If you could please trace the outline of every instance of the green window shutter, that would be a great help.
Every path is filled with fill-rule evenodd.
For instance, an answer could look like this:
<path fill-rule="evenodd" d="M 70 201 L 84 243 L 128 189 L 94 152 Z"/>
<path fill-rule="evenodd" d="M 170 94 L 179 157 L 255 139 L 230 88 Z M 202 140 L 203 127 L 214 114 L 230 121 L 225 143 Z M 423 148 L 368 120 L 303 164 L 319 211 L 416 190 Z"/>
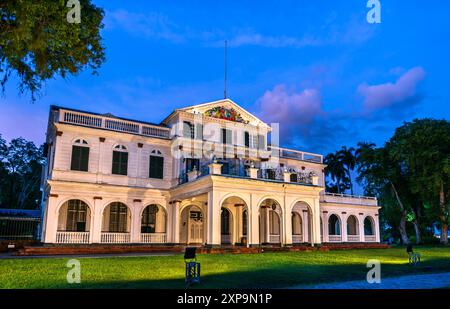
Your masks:
<path fill-rule="evenodd" d="M 80 165 L 80 170 L 83 171 L 88 171 L 89 155 L 89 148 L 87 147 L 81 147 Z"/>
<path fill-rule="evenodd" d="M 71 170 L 80 171 L 88 171 L 89 151 L 89 147 L 73 146 L 72 147 L 71 169 Z"/>
<path fill-rule="evenodd" d="M 123 175 L 127 175 L 128 159 L 128 153 L 126 152 L 113 151 L 112 173 L 112 174 Z"/>
<path fill-rule="evenodd" d="M 245 132 L 244 135 L 244 143 L 245 147 L 249 147 L 250 145 L 250 137 L 249 132 Z"/>
<path fill-rule="evenodd" d="M 155 156 L 150 156 L 150 165 L 149 178 L 163 179 L 163 171 L 164 159 L 163 157 Z"/>

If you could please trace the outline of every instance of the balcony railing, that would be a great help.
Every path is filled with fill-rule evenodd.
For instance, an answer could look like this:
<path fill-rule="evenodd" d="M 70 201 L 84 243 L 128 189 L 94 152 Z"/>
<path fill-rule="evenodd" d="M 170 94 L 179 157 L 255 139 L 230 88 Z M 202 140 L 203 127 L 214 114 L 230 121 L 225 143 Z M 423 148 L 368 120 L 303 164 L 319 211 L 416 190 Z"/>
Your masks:
<path fill-rule="evenodd" d="M 123 132 L 142 135 L 151 137 L 170 138 L 170 128 L 167 128 L 144 123 L 125 120 L 106 115 L 94 115 L 75 111 L 60 109 L 59 122 L 64 123 L 76 124 L 79 125 L 96 128 L 100 128 L 114 131 Z"/>
<path fill-rule="evenodd" d="M 142 233 L 141 236 L 141 243 L 166 243 L 167 241 L 166 234 L 164 233 Z"/>
<path fill-rule="evenodd" d="M 281 240 L 280 235 L 278 235 L 270 234 L 269 237 L 269 243 L 281 243 Z"/>
<path fill-rule="evenodd" d="M 329 235 L 328 237 L 329 242 L 341 242 L 342 238 L 341 239 L 341 235 Z"/>
<path fill-rule="evenodd" d="M 280 157 L 289 158 L 299 160 L 312 162 L 317 163 L 323 163 L 323 156 L 319 154 L 316 154 L 297 150 L 284 148 L 273 146 L 269 146 L 269 147 L 272 151 L 278 152 L 279 156 Z"/>
<path fill-rule="evenodd" d="M 350 242 L 360 242 L 360 236 L 358 235 L 347 235 L 347 241 Z"/>
<path fill-rule="evenodd" d="M 355 204 L 367 206 L 377 206 L 377 198 L 375 197 L 371 197 L 352 195 L 347 194 L 325 193 L 321 196 L 321 202 L 337 203 L 342 204 Z"/>
<path fill-rule="evenodd" d="M 90 233 L 88 232 L 78 232 L 62 231 L 58 231 L 56 235 L 56 243 L 65 244 L 85 244 L 89 243 L 89 239 Z"/>
<path fill-rule="evenodd" d="M 108 243 L 113 244 L 118 243 L 116 244 L 125 243 L 129 243 L 130 241 L 130 233 L 118 233 L 106 232 L 102 232 L 101 235 L 101 242 L 104 243 Z"/>
<path fill-rule="evenodd" d="M 292 242 L 295 243 L 303 243 L 303 235 L 292 235 Z"/>
<path fill-rule="evenodd" d="M 366 235 L 364 236 L 365 242 L 376 242 L 376 236 L 374 235 Z"/>

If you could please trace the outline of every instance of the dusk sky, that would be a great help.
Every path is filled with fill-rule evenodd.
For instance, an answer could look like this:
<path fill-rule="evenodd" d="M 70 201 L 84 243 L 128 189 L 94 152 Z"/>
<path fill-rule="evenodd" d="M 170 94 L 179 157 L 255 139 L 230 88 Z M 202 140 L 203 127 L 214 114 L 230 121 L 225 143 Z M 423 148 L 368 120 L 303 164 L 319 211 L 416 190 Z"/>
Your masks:
<path fill-rule="evenodd" d="M 325 154 L 344 145 L 353 146 L 359 141 L 372 141 L 382 145 L 404 121 L 426 117 L 450 119 L 450 1 L 407 1 L 381 0 L 381 24 L 369 24 L 366 20 L 366 0 L 310 1 L 110 1 L 93 1 L 105 10 L 103 34 L 107 60 L 96 77 L 89 70 L 66 80 L 49 80 L 37 103 L 31 103 L 29 94 L 17 96 L 17 81 L 11 78 L 4 97 L 0 98 L 0 133 L 6 140 L 21 136 L 40 144 L 44 141 L 49 108 L 51 104 L 158 123 L 175 108 L 207 102 L 223 98 L 224 40 L 228 40 L 229 98 L 267 122 L 279 122 L 282 129 L 281 145 Z"/>

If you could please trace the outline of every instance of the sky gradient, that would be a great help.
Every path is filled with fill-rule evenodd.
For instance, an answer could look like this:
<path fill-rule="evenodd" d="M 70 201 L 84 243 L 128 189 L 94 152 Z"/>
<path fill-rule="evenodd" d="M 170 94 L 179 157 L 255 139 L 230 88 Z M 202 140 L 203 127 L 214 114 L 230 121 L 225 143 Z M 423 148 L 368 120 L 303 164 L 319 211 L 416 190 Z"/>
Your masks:
<path fill-rule="evenodd" d="M 216 100 L 223 98 L 224 55 L 223 42 L 228 39 L 228 93 L 230 98 L 268 123 L 279 122 L 281 129 L 281 145 L 325 154 L 344 145 L 353 146 L 359 141 L 370 141 L 382 145 L 404 121 L 426 117 L 450 119 L 450 1 L 382 1 L 381 24 L 369 24 L 366 20 L 366 0 L 316 1 L 143 1 L 92 1 L 106 12 L 103 34 L 107 60 L 96 77 L 87 71 L 65 80 L 58 79 L 47 82 L 41 98 L 33 105 L 28 94 L 17 96 L 17 81 L 13 77 L 8 84 L 5 96 L 0 98 L 0 134 L 8 140 L 20 136 L 40 144 L 44 141 L 49 105 L 54 104 L 68 107 L 158 123 L 175 108 Z"/>

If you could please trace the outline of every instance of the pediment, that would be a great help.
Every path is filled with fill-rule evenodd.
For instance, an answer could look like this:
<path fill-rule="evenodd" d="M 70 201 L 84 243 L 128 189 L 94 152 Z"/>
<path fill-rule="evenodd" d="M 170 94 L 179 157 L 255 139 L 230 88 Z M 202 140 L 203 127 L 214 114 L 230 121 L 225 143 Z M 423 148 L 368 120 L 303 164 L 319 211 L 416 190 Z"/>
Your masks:
<path fill-rule="evenodd" d="M 225 99 L 218 101 L 196 105 L 178 109 L 180 111 L 196 114 L 200 114 L 204 116 L 235 122 L 247 124 L 250 124 L 254 126 L 268 126 L 258 118 L 241 107 L 230 99 Z"/>

